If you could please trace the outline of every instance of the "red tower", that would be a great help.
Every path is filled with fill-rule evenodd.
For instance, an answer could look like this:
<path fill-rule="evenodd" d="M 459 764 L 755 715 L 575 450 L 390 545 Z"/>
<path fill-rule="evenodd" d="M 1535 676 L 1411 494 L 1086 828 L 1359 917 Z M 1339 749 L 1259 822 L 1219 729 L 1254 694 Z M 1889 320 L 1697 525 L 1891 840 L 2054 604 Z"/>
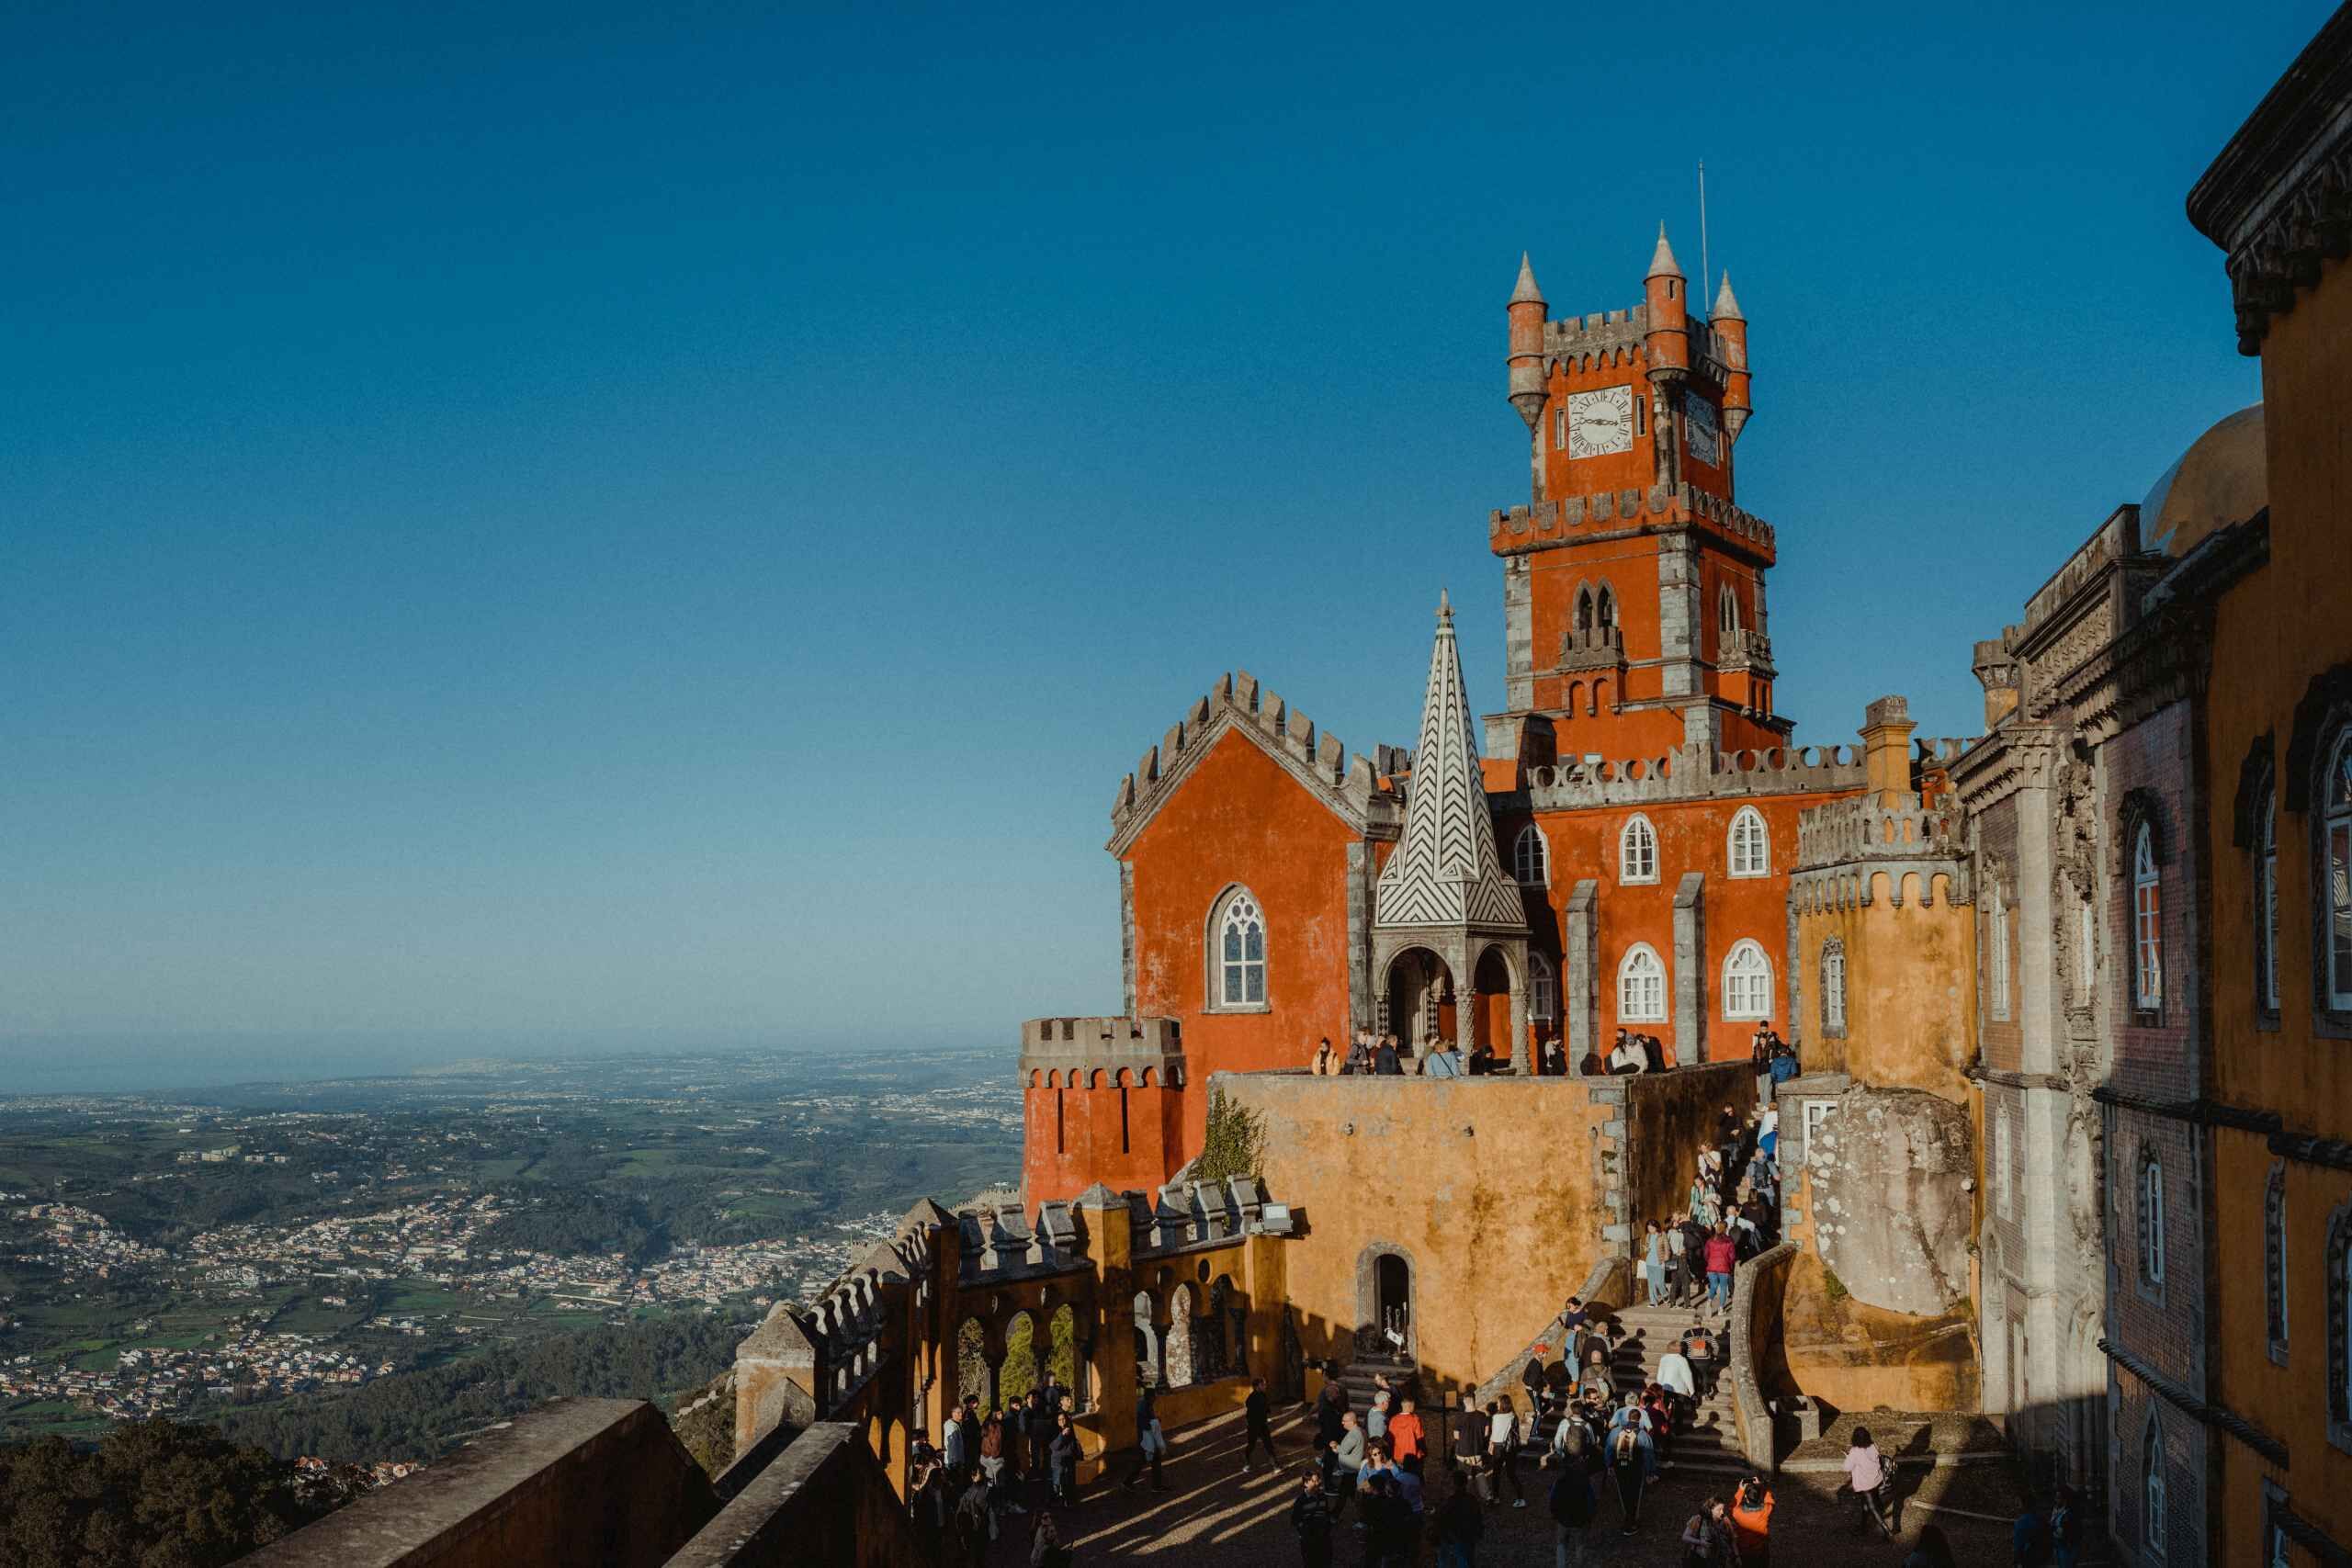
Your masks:
<path fill-rule="evenodd" d="M 1526 257 L 1509 303 L 1509 395 L 1531 433 L 1532 504 L 1491 515 L 1490 547 L 1505 559 L 1509 698 L 1504 731 L 1521 737 L 1521 761 L 1543 763 L 1556 756 L 1660 757 L 1692 743 L 1724 751 L 1784 745 L 1791 726 L 1773 713 L 1764 578 L 1775 558 L 1771 530 L 1735 505 L 1733 446 L 1751 411 L 1746 324 L 1726 279 L 1709 318 L 1692 316 L 1686 280 L 1661 228 L 1638 307 L 1553 321 Z"/>

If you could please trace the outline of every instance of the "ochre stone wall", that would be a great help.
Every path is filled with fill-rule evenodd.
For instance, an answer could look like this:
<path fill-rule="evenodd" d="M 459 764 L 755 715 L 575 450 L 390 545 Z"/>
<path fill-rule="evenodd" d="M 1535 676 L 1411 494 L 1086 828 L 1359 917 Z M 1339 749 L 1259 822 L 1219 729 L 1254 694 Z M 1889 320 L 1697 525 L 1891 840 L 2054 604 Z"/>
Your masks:
<path fill-rule="evenodd" d="M 1970 1314 L 1964 1310 L 1923 1318 L 1871 1307 L 1849 1294 L 1832 1293 L 1821 1259 L 1808 1247 L 1803 1247 L 1792 1264 L 1783 1298 L 1782 1344 L 1788 1373 L 1801 1391 L 1840 1411 L 1865 1411 L 1882 1406 L 1901 1411 L 1974 1410 L 1980 1407 L 1980 1386 Z"/>
<path fill-rule="evenodd" d="M 1869 906 L 1804 913 L 1798 921 L 1798 962 L 1805 977 L 1801 1056 L 1806 1072 L 1843 1072 L 1866 1084 L 1922 1089 L 1956 1103 L 1967 1103 L 1971 1089 L 1963 1071 L 1974 1052 L 1976 967 L 1974 909 L 1951 904 L 1948 877 L 1935 878 L 1933 905 L 1923 906 L 1916 874 L 1898 908 L 1888 874 L 1879 873 Z M 1846 957 L 1847 1019 L 1843 1030 L 1833 1033 L 1823 1019 L 1822 953 L 1832 938 L 1843 942 Z"/>
<path fill-rule="evenodd" d="M 2252 856 L 2233 840 L 2233 799 L 2245 759 L 2267 734 L 2276 767 L 2284 769 L 2300 705 L 2313 677 L 2352 660 L 2352 549 L 2346 543 L 2345 501 L 2352 487 L 2352 262 L 2333 260 L 2270 325 L 2262 357 L 2270 520 L 2268 564 L 2222 594 L 2214 626 L 2213 690 L 2229 695 L 2207 705 L 2205 773 L 2211 796 L 2204 819 L 2211 866 L 2211 995 L 2216 1099 L 2229 1105 L 2278 1110 L 2290 1132 L 2352 1140 L 2352 1046 L 2314 1032 L 2314 817 L 2288 809 L 2278 791 L 2278 1015 L 2266 1021 L 2256 1012 Z M 2214 1128 L 2214 1262 L 2208 1309 L 2229 1329 L 2216 1337 L 2221 1399 L 2290 1445 L 2292 1508 L 2337 1541 L 2352 1541 L 2352 1456 L 2328 1439 L 2326 1239 L 2329 1219 L 2352 1198 L 2352 1172 L 2285 1159 L 2289 1340 L 2282 1366 L 2271 1359 L 2266 1325 L 2263 1201 L 2275 1156 L 2261 1134 Z M 2264 1461 L 2237 1443 L 2220 1441 L 2223 1561 L 2256 1561 L 2262 1550 Z"/>
<path fill-rule="evenodd" d="M 1716 1143 L 1720 1114 L 1726 1106 L 1742 1122 L 1755 1106 L 1755 1076 L 1742 1061 L 1666 1073 L 1632 1075 L 1614 1080 L 1627 1088 L 1624 1190 L 1634 1244 L 1638 1249 L 1644 1223 L 1685 1214 L 1699 1152 Z"/>
<path fill-rule="evenodd" d="M 1265 1186 L 1304 1219 L 1305 1235 L 1285 1248 L 1286 1292 L 1306 1356 L 1351 1359 L 1351 1333 L 1360 1320 L 1359 1266 L 1368 1249 L 1391 1247 L 1410 1262 L 1419 1355 L 1425 1372 L 1444 1389 L 1475 1386 L 1525 1345 L 1580 1284 L 1602 1248 L 1594 1135 L 1618 1107 L 1589 1103 L 1583 1086 L 1573 1079 L 1315 1077 L 1302 1074 L 1228 1077 L 1219 1081 L 1238 1102 L 1266 1116 Z"/>
<path fill-rule="evenodd" d="M 1136 1012 L 1181 1020 L 1189 1081 L 1180 1099 L 1181 1129 L 1161 1181 L 1200 1144 L 1205 1121 L 1205 1084 L 1212 1072 L 1306 1066 L 1319 1035 L 1345 1043 L 1351 1030 L 1348 900 L 1349 829 L 1329 808 L 1243 734 L 1231 730 L 1220 738 L 1137 838 L 1126 857 L 1134 877 Z M 1205 945 L 1212 905 L 1236 883 L 1248 887 L 1267 920 L 1267 1009 L 1257 1012 L 1209 1012 Z"/>

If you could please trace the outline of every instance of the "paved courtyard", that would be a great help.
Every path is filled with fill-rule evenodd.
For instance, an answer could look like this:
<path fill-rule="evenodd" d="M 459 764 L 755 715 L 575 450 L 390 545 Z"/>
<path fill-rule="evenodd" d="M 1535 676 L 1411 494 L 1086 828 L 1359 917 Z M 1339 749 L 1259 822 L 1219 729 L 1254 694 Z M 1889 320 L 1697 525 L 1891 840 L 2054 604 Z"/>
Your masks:
<path fill-rule="evenodd" d="M 1301 1411 L 1276 1419 L 1283 1463 L 1245 1476 L 1240 1470 L 1242 1430 L 1238 1415 L 1206 1423 L 1175 1436 L 1164 1472 L 1169 1492 L 1125 1491 L 1114 1481 L 1093 1483 L 1064 1527 L 1080 1564 L 1164 1562 L 1196 1568 L 1295 1563 L 1300 1559 L 1286 1511 L 1304 1468 L 1311 1427 Z M 1884 1542 L 1852 1506 L 1831 1500 L 1836 1476 L 1787 1475 L 1775 1482 L 1774 1554 L 1783 1564 L 1898 1563 L 1929 1526 L 1944 1532 L 1954 1565 L 2005 1564 L 2008 1562 L 2007 1524 L 1918 1505 L 2001 1516 L 2014 1512 L 2017 1490 L 2004 1465 L 1977 1465 L 1904 1472 L 1897 1491 L 1905 1501 L 1899 1544 Z M 1722 1490 L 1723 1476 L 1679 1476 L 1669 1469 L 1648 1492 L 1640 1526 L 1632 1539 L 1620 1534 L 1613 1495 L 1605 1498 L 1587 1541 L 1589 1562 L 1678 1568 L 1680 1529 L 1700 1501 Z M 1522 1464 L 1531 1501 L 1526 1510 L 1488 1506 L 1479 1568 L 1553 1568 L 1554 1535 L 1544 1503 L 1552 1476 Z M 1029 1541 L 1025 1519 L 1014 1518 L 989 1562 L 1025 1564 Z M 1350 1528 L 1352 1517 L 1340 1528 L 1334 1561 L 1343 1568 L 1361 1562 L 1361 1538 Z M 1442 1465 L 1433 1465 L 1432 1503 L 1449 1495 Z M 1425 1542 L 1420 1562 L 1433 1562 L 1435 1549 Z"/>

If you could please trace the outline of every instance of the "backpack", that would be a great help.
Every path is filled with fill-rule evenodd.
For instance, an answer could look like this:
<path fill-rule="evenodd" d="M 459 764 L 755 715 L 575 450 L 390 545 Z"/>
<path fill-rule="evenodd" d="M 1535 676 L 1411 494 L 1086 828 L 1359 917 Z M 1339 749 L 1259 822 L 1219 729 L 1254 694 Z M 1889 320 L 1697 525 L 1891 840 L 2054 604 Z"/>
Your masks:
<path fill-rule="evenodd" d="M 1636 1427 L 1630 1423 L 1620 1427 L 1612 1445 L 1613 1462 L 1621 1466 L 1634 1463 L 1638 1460 L 1640 1451 L 1640 1434 Z"/>
<path fill-rule="evenodd" d="M 1565 1415 L 1560 1418 L 1555 1439 L 1555 1450 L 1569 1460 L 1579 1460 L 1584 1457 L 1590 1443 L 1591 1434 L 1581 1418 L 1572 1415 Z"/>

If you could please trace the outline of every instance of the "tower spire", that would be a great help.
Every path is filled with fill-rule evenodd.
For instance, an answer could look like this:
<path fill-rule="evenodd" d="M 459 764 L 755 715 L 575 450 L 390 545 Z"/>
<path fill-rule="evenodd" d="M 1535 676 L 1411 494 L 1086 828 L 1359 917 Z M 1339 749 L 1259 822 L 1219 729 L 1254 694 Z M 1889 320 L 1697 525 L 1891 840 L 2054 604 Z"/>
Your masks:
<path fill-rule="evenodd" d="M 1657 243 L 1646 277 L 1670 276 L 1679 278 L 1684 276 L 1674 255 L 1667 237 L 1666 223 L 1660 221 Z"/>
<path fill-rule="evenodd" d="M 1544 299 L 1532 270 L 1530 254 L 1523 252 L 1515 287 L 1509 303 L 1517 304 L 1532 302 L 1539 304 L 1544 303 Z"/>
<path fill-rule="evenodd" d="M 1727 269 L 1722 278 L 1711 312 L 1712 320 L 1745 320 L 1733 291 Z"/>

